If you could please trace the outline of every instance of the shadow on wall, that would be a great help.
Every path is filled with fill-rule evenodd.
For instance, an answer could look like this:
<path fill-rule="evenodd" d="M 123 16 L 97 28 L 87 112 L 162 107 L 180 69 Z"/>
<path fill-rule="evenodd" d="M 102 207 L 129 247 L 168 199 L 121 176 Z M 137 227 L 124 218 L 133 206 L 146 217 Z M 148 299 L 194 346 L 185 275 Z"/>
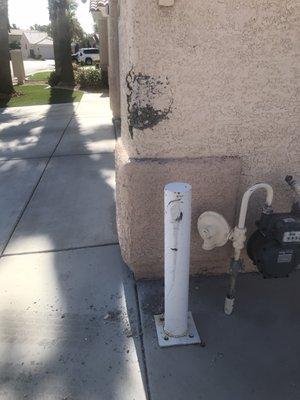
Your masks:
<path fill-rule="evenodd" d="M 132 296 L 132 288 L 128 282 L 124 287 L 122 280 L 129 282 L 131 278 L 130 272 L 125 269 L 116 246 L 99 247 L 94 243 L 95 247 L 90 249 L 88 259 L 84 249 L 65 252 L 52 252 L 18 256 L 23 265 L 14 263 L 15 279 L 13 285 L 3 294 L 0 318 L 1 351 L 0 368 L 0 383 L 6 399 L 30 399 L 53 398 L 70 400 L 81 399 L 121 399 L 123 384 L 134 385 L 134 378 L 127 359 L 133 336 L 139 337 L 136 314 L 131 300 L 127 298 L 129 310 L 124 300 L 124 293 Z M 69 239 L 74 241 L 69 247 L 77 247 L 75 241 L 85 236 L 90 224 L 101 215 L 101 199 L 110 204 L 110 228 L 115 234 L 114 189 L 110 179 L 114 169 L 114 153 L 80 156 L 89 152 L 84 143 L 78 140 L 78 155 L 50 158 L 46 156 L 46 148 L 52 147 L 52 156 L 66 131 L 59 128 L 59 120 L 66 125 L 72 118 L 73 135 L 79 135 L 79 123 L 75 104 L 70 104 L 66 117 L 57 105 L 50 107 L 45 115 L 30 115 L 23 109 L 16 117 L 7 110 L 0 110 L 1 134 L 0 157 L 11 160 L 0 162 L 0 183 L 2 174 L 18 175 L 22 178 L 23 168 L 33 168 L 38 159 L 30 159 L 30 153 L 39 158 L 41 164 L 34 191 L 27 194 L 27 200 L 35 211 L 29 229 L 22 229 L 18 239 L 19 243 L 31 243 L 53 249 L 66 248 Z M 28 213 L 23 204 L 16 210 L 10 206 L 11 196 L 8 192 L 16 193 L 16 187 L 1 187 L 2 196 L 1 205 L 10 209 L 14 218 L 22 224 Z M 11 263 L 17 257 L 7 256 L 2 258 L 0 273 L 4 281 L 9 273 Z M 2 244 L 2 257 L 15 228 L 9 219 L 5 238 Z M 49 197 L 40 208 L 36 208 L 36 202 L 47 184 Z M 59 231 L 63 231 L 66 242 L 62 243 Z M 113 308 L 108 321 L 103 318 L 109 312 Z M 139 366 L 143 371 L 143 362 L 141 357 Z M 140 357 L 139 340 L 136 351 Z M 4 125 L 12 121 L 14 126 Z M 113 275 L 108 271 L 115 268 Z M 5 302 L 7 298 L 14 302 Z M 110 275 L 113 279 L 106 281 Z M 5 298 L 7 292 L 12 292 Z"/>

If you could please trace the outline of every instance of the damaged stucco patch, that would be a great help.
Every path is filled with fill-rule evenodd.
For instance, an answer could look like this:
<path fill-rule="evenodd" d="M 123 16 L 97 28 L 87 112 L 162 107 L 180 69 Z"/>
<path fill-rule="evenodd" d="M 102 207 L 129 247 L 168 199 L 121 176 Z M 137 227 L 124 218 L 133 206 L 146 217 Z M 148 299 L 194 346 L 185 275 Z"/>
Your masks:
<path fill-rule="evenodd" d="M 133 128 L 140 130 L 151 128 L 167 118 L 171 110 L 173 100 L 171 91 L 169 85 L 168 77 L 163 78 L 161 77 L 156 78 L 140 73 L 136 74 L 132 68 L 126 76 L 127 87 L 128 91 L 127 95 L 129 131 L 132 139 L 133 137 Z"/>

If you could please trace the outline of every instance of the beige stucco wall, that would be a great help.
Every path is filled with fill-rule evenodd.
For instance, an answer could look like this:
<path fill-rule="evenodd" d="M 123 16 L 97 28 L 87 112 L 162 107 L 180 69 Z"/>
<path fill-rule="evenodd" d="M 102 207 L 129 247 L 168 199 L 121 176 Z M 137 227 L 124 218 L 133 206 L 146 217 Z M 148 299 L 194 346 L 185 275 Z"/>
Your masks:
<path fill-rule="evenodd" d="M 163 188 L 167 183 L 175 181 L 189 182 L 192 187 L 192 208 L 191 253 L 190 265 L 192 274 L 203 273 L 217 273 L 224 272 L 224 266 L 231 254 L 230 244 L 213 252 L 207 252 L 201 249 L 202 244 L 197 229 L 197 220 L 200 214 L 205 211 L 213 204 L 214 210 L 223 214 L 230 224 L 234 224 L 236 197 L 241 169 L 240 159 L 236 157 L 206 157 L 186 159 L 130 159 L 119 142 L 117 146 L 117 198 L 118 202 L 117 213 L 119 240 L 124 260 L 134 271 L 136 278 L 150 278 L 162 276 L 163 272 L 163 236 L 164 224 L 163 217 L 164 213 L 163 206 L 164 199 Z M 232 190 L 225 190 L 228 186 Z"/>
<path fill-rule="evenodd" d="M 299 2 L 295 0 L 226 0 L 221 2 L 209 0 L 175 0 L 175 7 L 159 7 L 157 0 L 123 0 L 121 4 L 120 29 L 122 136 L 120 147 L 124 147 L 130 159 L 169 159 L 186 157 L 193 158 L 232 156 L 240 157 L 242 166 L 236 207 L 244 190 L 250 185 L 261 180 L 271 183 L 275 191 L 275 208 L 288 211 L 291 201 L 291 196 L 283 181 L 286 174 L 300 174 L 299 59 Z M 257 213 L 258 201 L 251 202 L 249 222 L 253 226 L 253 215 Z M 230 191 L 235 189 L 229 185 L 226 189 Z M 199 272 L 205 269 L 199 266 Z M 119 226 L 124 223 L 119 219 Z"/>
<path fill-rule="evenodd" d="M 100 65 L 102 69 L 107 70 L 109 61 L 108 58 L 108 24 L 107 20 L 108 20 L 106 16 L 103 16 L 101 12 L 98 12 L 94 13 L 94 18 L 96 22 L 98 28 L 99 38 L 100 60 Z"/>
<path fill-rule="evenodd" d="M 119 9 L 118 0 L 110 0 L 109 5 L 108 30 L 108 49 L 109 63 L 108 67 L 109 83 L 109 87 L 110 103 L 113 115 L 114 120 L 119 120 L 121 115 L 120 112 L 120 81 L 119 58 L 119 34 L 118 30 L 119 14 Z"/>

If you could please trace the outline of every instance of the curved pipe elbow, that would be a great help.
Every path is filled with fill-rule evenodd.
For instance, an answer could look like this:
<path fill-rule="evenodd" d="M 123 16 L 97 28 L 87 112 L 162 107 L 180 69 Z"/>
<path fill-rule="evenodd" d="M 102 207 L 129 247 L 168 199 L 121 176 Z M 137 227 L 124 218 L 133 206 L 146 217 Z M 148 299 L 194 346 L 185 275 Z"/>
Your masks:
<path fill-rule="evenodd" d="M 245 224 L 248 206 L 249 201 L 252 194 L 256 191 L 260 189 L 265 189 L 267 193 L 266 200 L 266 204 L 269 208 L 272 204 L 273 198 L 273 189 L 270 184 L 264 183 L 257 183 L 251 187 L 244 193 L 241 205 L 239 220 L 238 226 L 241 230 L 245 228 Z"/>

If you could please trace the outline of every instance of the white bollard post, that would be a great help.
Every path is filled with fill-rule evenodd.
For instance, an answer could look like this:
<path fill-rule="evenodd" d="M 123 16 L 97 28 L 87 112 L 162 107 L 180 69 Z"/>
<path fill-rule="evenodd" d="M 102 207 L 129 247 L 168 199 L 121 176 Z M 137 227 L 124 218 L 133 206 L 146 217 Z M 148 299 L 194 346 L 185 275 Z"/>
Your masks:
<path fill-rule="evenodd" d="M 165 213 L 164 218 L 165 240 L 164 246 L 165 302 L 165 311 L 164 316 L 155 316 L 156 325 L 159 341 L 159 345 L 163 347 L 182 344 L 199 343 L 201 342 L 191 315 L 188 311 L 189 279 L 190 243 L 191 221 L 191 203 L 192 189 L 190 185 L 185 183 L 176 182 L 165 185 L 164 194 L 164 201 Z"/>
<path fill-rule="evenodd" d="M 171 183 L 165 187 L 164 194 L 165 217 L 164 222 L 165 235 L 164 252 L 165 300 L 165 320 L 164 329 L 166 334 L 173 337 L 181 337 L 187 335 L 188 321 L 188 304 L 189 282 L 190 241 L 191 219 L 191 186 L 183 183 Z"/>

